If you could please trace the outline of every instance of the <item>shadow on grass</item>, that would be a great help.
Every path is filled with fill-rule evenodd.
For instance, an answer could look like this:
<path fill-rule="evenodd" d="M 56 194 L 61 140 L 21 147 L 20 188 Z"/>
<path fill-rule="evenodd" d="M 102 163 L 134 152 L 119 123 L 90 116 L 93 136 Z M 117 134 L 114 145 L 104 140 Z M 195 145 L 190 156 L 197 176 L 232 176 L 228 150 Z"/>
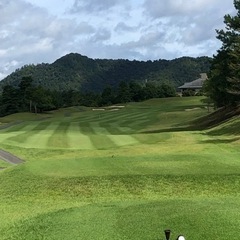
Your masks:
<path fill-rule="evenodd" d="M 208 143 L 213 144 L 223 144 L 232 143 L 237 141 L 240 140 L 240 137 L 234 137 L 236 138 L 226 139 L 213 139 L 200 141 L 200 143 L 204 144 Z"/>
<path fill-rule="evenodd" d="M 190 131 L 195 131 L 202 130 L 202 128 L 195 126 L 187 126 L 185 127 L 174 127 L 170 128 L 160 129 L 151 130 L 141 131 L 141 133 L 148 134 L 157 133 L 172 132 Z"/>
<path fill-rule="evenodd" d="M 12 127 L 13 126 L 17 125 L 22 123 L 22 121 L 14 121 L 16 122 L 9 123 L 3 124 L 5 125 L 0 126 L 0 130 Z"/>
<path fill-rule="evenodd" d="M 236 123 L 232 123 L 219 129 L 210 130 L 208 133 L 208 135 L 214 136 L 223 135 L 238 135 L 239 137 L 240 133 L 240 122 L 238 121 L 234 122 Z"/>
<path fill-rule="evenodd" d="M 174 132 L 187 131 L 197 131 L 208 130 L 207 135 L 213 136 L 232 135 L 239 136 L 240 134 L 240 129 L 239 127 L 240 123 L 238 119 L 234 120 L 234 122 L 229 122 L 234 117 L 238 116 L 240 111 L 240 108 L 226 109 L 223 108 L 210 114 L 196 119 L 192 121 L 187 122 L 178 124 L 168 128 L 163 128 L 151 130 L 147 130 L 140 132 L 145 134 L 152 133 Z M 225 124 L 225 126 L 223 125 L 221 124 Z"/>

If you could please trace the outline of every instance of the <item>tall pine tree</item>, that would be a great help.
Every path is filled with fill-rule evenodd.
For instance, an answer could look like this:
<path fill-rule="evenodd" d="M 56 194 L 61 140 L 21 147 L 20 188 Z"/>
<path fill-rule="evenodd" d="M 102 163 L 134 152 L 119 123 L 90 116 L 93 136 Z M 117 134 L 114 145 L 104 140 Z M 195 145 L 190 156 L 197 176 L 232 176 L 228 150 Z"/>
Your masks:
<path fill-rule="evenodd" d="M 210 97 L 214 102 L 217 107 L 235 105 L 240 102 L 240 0 L 234 0 L 234 4 L 236 11 L 236 16 L 231 16 L 228 14 L 224 16 L 225 29 L 217 30 L 217 38 L 222 42 L 222 46 L 214 57 L 213 60 L 209 75 L 209 81 L 207 81 L 207 87 L 206 85 L 207 92 Z"/>

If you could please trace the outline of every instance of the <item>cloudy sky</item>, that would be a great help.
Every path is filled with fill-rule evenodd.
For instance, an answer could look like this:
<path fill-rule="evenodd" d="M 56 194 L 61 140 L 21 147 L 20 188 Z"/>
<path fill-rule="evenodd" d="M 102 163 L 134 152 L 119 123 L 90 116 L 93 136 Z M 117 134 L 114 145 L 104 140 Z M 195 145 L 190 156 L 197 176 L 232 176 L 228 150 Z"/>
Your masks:
<path fill-rule="evenodd" d="M 108 0 L 0 0 L 0 80 L 16 69 L 26 64 L 51 63 L 61 56 L 71 52 L 76 52 L 92 58 L 133 59 L 141 60 L 172 59 L 183 56 L 212 56 L 221 45 L 217 39 L 215 29 L 224 29 L 223 16 L 228 13 L 235 14 L 233 0 Z"/>

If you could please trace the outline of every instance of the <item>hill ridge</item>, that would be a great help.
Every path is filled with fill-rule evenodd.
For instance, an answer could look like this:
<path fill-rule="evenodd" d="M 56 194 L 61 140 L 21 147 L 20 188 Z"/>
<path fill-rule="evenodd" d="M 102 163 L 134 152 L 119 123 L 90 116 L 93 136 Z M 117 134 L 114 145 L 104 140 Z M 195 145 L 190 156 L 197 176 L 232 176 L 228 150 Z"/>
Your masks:
<path fill-rule="evenodd" d="M 181 85 L 198 77 L 200 72 L 208 72 L 211 58 L 205 56 L 196 58 L 190 57 L 183 57 L 170 60 L 161 59 L 152 61 L 152 60 L 145 61 L 122 59 L 93 59 L 78 53 L 70 53 L 61 57 L 50 64 L 48 63 L 35 64 L 26 65 L 12 73 L 1 81 L 0 82 L 0 92 L 3 86 L 8 85 L 17 86 L 23 76 L 32 76 L 35 84 L 40 85 L 48 89 L 60 91 L 70 90 L 74 90 L 100 92 L 105 88 L 109 86 L 116 88 L 121 81 L 129 82 L 133 81 L 144 84 L 145 81 L 170 82 L 176 87 Z"/>

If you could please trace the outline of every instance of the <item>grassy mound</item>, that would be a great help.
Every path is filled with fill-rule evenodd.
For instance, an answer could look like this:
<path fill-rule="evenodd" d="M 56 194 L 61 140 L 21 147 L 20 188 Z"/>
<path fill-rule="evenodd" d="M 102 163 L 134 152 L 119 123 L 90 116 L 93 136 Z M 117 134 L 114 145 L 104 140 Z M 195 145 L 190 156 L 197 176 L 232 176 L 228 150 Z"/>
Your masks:
<path fill-rule="evenodd" d="M 199 127 L 199 129 L 204 129 L 209 128 L 209 129 L 222 124 L 222 123 L 226 122 L 232 118 L 240 115 L 240 106 L 236 106 L 238 107 L 232 107 L 224 108 L 224 107 L 217 110 L 205 116 L 201 117 L 193 122 L 193 126 L 194 125 Z M 221 129 L 221 126 L 220 127 Z"/>

